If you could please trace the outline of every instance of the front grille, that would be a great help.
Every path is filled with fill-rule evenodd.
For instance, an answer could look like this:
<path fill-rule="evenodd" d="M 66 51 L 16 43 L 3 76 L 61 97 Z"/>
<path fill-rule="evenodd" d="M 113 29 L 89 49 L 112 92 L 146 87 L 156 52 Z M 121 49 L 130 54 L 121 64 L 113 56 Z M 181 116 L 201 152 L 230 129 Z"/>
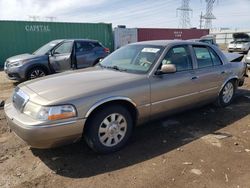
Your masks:
<path fill-rule="evenodd" d="M 19 111 L 22 111 L 25 105 L 28 101 L 29 99 L 28 95 L 26 95 L 23 91 L 18 88 L 16 88 L 12 99 L 14 107 Z"/>

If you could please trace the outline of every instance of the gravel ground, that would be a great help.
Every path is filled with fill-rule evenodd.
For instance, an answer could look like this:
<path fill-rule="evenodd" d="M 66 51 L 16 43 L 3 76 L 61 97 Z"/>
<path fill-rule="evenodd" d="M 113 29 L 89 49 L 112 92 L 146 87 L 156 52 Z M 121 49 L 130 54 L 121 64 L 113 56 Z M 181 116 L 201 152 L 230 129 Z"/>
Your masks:
<path fill-rule="evenodd" d="M 235 100 L 231 106 L 224 108 L 217 108 L 213 105 L 209 105 L 201 108 L 192 110 L 138 127 L 135 131 L 130 142 L 125 148 L 118 152 L 107 155 L 98 155 L 90 150 L 83 141 L 75 144 L 54 149 L 44 150 L 40 150 L 31 148 L 18 138 L 8 129 L 2 108 L 0 111 L 0 187 L 103 187 L 173 187 L 182 188 L 189 187 L 194 188 L 199 187 L 203 188 L 207 187 L 216 188 L 250 188 L 250 79 L 247 79 L 245 84 L 237 93 Z M 0 99 L 6 99 L 12 91 L 16 83 L 6 80 L 2 71 L 0 74 Z"/>

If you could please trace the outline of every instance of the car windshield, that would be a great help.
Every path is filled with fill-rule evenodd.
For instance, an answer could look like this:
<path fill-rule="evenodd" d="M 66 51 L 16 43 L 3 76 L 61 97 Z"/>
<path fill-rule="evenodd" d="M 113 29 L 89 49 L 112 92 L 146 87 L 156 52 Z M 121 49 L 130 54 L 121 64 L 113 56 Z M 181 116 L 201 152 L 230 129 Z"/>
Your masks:
<path fill-rule="evenodd" d="M 119 71 L 123 71 L 135 73 L 147 73 L 159 57 L 163 50 L 163 46 L 145 45 L 128 45 L 126 46 L 121 48 L 117 50 L 100 62 L 100 66 L 106 68 L 114 69 Z"/>
<path fill-rule="evenodd" d="M 52 41 L 46 44 L 33 53 L 35 55 L 44 55 L 48 53 L 51 49 L 59 43 L 62 41 L 58 40 L 56 41 Z"/>

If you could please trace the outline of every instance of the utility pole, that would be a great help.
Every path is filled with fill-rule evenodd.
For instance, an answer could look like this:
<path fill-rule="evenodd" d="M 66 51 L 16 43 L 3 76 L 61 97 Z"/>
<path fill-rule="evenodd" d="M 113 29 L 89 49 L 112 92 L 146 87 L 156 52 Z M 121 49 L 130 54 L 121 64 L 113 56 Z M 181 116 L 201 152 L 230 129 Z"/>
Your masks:
<path fill-rule="evenodd" d="M 200 23 L 199 28 L 202 29 L 203 27 L 203 20 L 204 22 L 203 17 L 203 13 L 201 11 L 200 19 Z"/>
<path fill-rule="evenodd" d="M 177 8 L 177 14 L 179 10 L 180 11 L 180 15 L 179 26 L 181 28 L 189 28 L 191 27 L 190 16 L 190 12 L 192 12 L 192 10 L 189 5 L 190 1 L 191 0 L 182 0 L 181 7 Z"/>

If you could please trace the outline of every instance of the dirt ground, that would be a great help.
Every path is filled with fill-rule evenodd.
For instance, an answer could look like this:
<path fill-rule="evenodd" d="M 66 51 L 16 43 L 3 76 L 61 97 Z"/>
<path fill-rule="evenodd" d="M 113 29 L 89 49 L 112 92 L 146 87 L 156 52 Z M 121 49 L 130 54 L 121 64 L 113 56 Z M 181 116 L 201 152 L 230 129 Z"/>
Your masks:
<path fill-rule="evenodd" d="M 0 109 L 0 187 L 102 187 L 150 187 L 199 188 L 246 188 L 250 187 L 250 81 L 248 77 L 245 84 L 237 93 L 237 95 L 232 105 L 225 108 L 220 108 L 210 105 L 197 109 L 192 110 L 136 128 L 134 133 L 130 142 L 125 148 L 118 152 L 107 155 L 98 155 L 90 150 L 83 141 L 81 142 L 59 148 L 46 150 L 40 150 L 31 148 L 18 138 L 8 129 L 4 115 L 3 109 Z M 2 71 L 0 74 L 0 99 L 6 99 L 12 91 L 16 83 L 7 80 Z"/>

